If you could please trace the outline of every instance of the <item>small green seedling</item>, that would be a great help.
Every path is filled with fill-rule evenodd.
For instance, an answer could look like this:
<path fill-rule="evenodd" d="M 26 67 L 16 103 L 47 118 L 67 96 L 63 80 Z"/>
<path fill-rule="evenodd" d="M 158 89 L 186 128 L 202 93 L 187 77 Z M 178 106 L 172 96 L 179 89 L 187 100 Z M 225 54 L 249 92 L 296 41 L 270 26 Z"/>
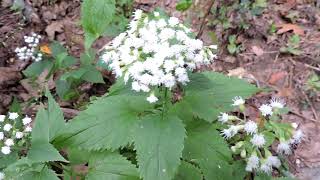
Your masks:
<path fill-rule="evenodd" d="M 299 35 L 298 35 L 294 34 L 296 35 L 291 36 L 288 41 L 285 47 L 281 47 L 280 50 L 280 52 L 284 53 L 288 53 L 294 55 L 298 55 L 302 54 L 302 51 L 298 48 L 300 48 L 300 39 Z"/>

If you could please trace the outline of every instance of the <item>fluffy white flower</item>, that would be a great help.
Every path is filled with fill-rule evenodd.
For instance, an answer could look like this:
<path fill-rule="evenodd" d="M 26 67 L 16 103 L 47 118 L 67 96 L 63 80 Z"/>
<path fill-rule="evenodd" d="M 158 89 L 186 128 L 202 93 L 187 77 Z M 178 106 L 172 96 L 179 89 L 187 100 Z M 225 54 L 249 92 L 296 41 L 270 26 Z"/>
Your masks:
<path fill-rule="evenodd" d="M 10 120 L 14 120 L 18 118 L 19 117 L 18 113 L 13 112 L 9 112 L 9 117 L 8 117 Z"/>
<path fill-rule="evenodd" d="M 222 133 L 221 134 L 227 139 L 228 139 L 236 135 L 241 128 L 242 130 L 243 126 L 241 125 L 233 125 L 229 126 L 229 127 L 230 128 L 222 130 Z"/>
<path fill-rule="evenodd" d="M 133 18 L 134 20 L 138 20 L 142 17 L 143 11 L 139 9 L 138 9 L 136 10 L 135 10 L 133 14 Z"/>
<path fill-rule="evenodd" d="M 277 156 L 268 156 L 265 163 L 270 166 L 278 168 L 281 166 L 281 162 Z"/>
<path fill-rule="evenodd" d="M 291 123 L 291 126 L 295 129 L 297 129 L 298 125 L 297 123 Z"/>
<path fill-rule="evenodd" d="M 35 48 L 37 48 L 39 44 L 41 36 L 34 33 L 32 33 L 31 36 L 24 36 L 24 41 L 26 44 L 26 46 L 21 47 L 17 47 L 15 50 L 16 55 L 17 55 L 19 60 L 27 60 L 31 59 L 37 61 L 43 60 L 42 59 L 42 54 L 36 52 Z"/>
<path fill-rule="evenodd" d="M 170 26 L 175 26 L 179 24 L 179 19 L 175 17 L 170 17 L 168 21 Z"/>
<path fill-rule="evenodd" d="M 265 135 L 259 134 L 255 134 L 251 140 L 250 141 L 254 146 L 258 147 L 262 147 L 266 142 L 264 136 Z"/>
<path fill-rule="evenodd" d="M 24 136 L 23 132 L 16 132 L 15 137 L 18 139 L 20 139 Z"/>
<path fill-rule="evenodd" d="M 28 126 L 27 126 L 24 131 L 27 132 L 31 132 L 32 131 L 32 127 Z"/>
<path fill-rule="evenodd" d="M 9 146 L 4 146 L 1 148 L 1 152 L 6 155 L 10 154 L 11 152 L 11 150 Z"/>
<path fill-rule="evenodd" d="M 0 115 L 0 122 L 4 122 L 6 116 L 4 115 Z"/>
<path fill-rule="evenodd" d="M 157 17 L 161 16 L 160 15 L 160 13 L 156 11 L 155 13 L 154 11 L 154 16 Z"/>
<path fill-rule="evenodd" d="M 238 96 L 235 97 L 231 100 L 233 100 L 233 104 L 231 105 L 235 106 L 239 106 L 244 104 L 245 102 L 245 101 L 242 97 Z"/>
<path fill-rule="evenodd" d="M 189 81 L 188 72 L 193 70 L 201 65 L 209 64 L 213 59 L 208 58 L 214 56 L 209 47 L 204 47 L 202 41 L 195 38 L 189 34 L 190 30 L 181 24 L 177 18 L 171 17 L 168 21 L 155 11 L 154 14 L 157 18 L 145 16 L 142 11 L 134 12 L 134 17 L 129 26 L 129 29 L 114 39 L 111 44 L 105 46 L 105 52 L 101 57 L 113 71 L 117 78 L 123 77 L 126 82 L 132 82 L 131 86 L 134 91 L 150 92 L 150 90 L 159 86 L 164 86 L 171 89 L 178 84 L 186 85 Z M 172 40 L 177 39 L 177 41 Z"/>
<path fill-rule="evenodd" d="M 218 116 L 218 121 L 221 121 L 219 122 L 224 123 L 228 121 L 229 119 L 229 115 L 226 113 L 220 113 L 220 116 Z"/>
<path fill-rule="evenodd" d="M 290 142 L 280 142 L 277 147 L 277 152 L 281 154 L 290 155 L 292 152 L 291 147 L 289 143 Z"/>
<path fill-rule="evenodd" d="M 0 172 L 0 180 L 4 180 L 5 176 L 6 175 L 2 172 Z"/>
<path fill-rule="evenodd" d="M 264 104 L 260 106 L 259 109 L 261 113 L 263 116 L 272 115 L 273 114 L 272 107 L 271 106 L 267 104 Z"/>
<path fill-rule="evenodd" d="M 2 132 L 0 132 L 0 140 L 3 140 L 4 138 L 4 133 Z"/>
<path fill-rule="evenodd" d="M 13 146 L 14 145 L 14 141 L 11 139 L 6 139 L 5 143 L 3 143 L 7 146 Z"/>
<path fill-rule="evenodd" d="M 297 144 L 301 143 L 301 142 L 304 137 L 304 135 L 302 131 L 300 130 L 296 130 L 294 133 L 292 138 L 290 142 L 292 144 Z"/>
<path fill-rule="evenodd" d="M 12 129 L 12 125 L 10 124 L 5 124 L 3 128 L 4 131 L 10 131 Z"/>
<path fill-rule="evenodd" d="M 147 101 L 151 103 L 154 103 L 158 101 L 158 98 L 153 94 L 155 93 L 151 93 L 149 97 L 147 97 Z"/>
<path fill-rule="evenodd" d="M 280 109 L 284 107 L 285 103 L 282 99 L 274 98 L 273 97 L 270 101 L 270 106 L 274 108 L 279 108 Z"/>
<path fill-rule="evenodd" d="M 259 165 L 259 161 L 260 161 L 258 157 L 255 155 L 251 155 L 248 159 L 247 161 L 246 170 L 247 171 L 251 172 L 255 169 L 257 169 Z"/>
<path fill-rule="evenodd" d="M 264 163 L 262 164 L 261 165 L 260 170 L 265 173 L 267 174 L 271 174 L 272 170 L 272 166 L 267 165 L 269 164 Z"/>
<path fill-rule="evenodd" d="M 257 131 L 258 126 L 257 125 L 254 121 L 249 121 L 247 122 L 246 122 L 244 126 L 244 130 L 245 130 L 247 134 L 251 134 L 251 135 L 256 133 Z"/>
<path fill-rule="evenodd" d="M 33 120 L 29 117 L 27 116 L 22 119 L 23 125 L 26 125 L 31 123 L 32 121 Z"/>

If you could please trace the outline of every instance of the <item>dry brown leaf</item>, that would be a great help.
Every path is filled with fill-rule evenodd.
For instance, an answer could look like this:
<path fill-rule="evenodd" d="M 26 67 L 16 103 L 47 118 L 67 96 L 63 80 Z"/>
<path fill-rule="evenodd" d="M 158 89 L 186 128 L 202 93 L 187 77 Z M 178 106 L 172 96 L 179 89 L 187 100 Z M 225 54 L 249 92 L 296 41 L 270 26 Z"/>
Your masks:
<path fill-rule="evenodd" d="M 8 84 L 13 84 L 21 79 L 22 77 L 20 73 L 20 72 L 13 68 L 7 67 L 0 67 L 0 88 L 2 84 L 3 85 Z"/>
<path fill-rule="evenodd" d="M 262 49 L 258 46 L 252 46 L 251 49 L 253 53 L 257 56 L 260 56 L 264 54 L 264 50 Z"/>
<path fill-rule="evenodd" d="M 287 73 L 288 72 L 280 71 L 282 72 L 278 72 L 271 74 L 271 75 L 268 81 L 269 84 L 274 85 L 279 81 L 286 77 Z"/>
<path fill-rule="evenodd" d="M 286 87 L 282 88 L 278 90 L 278 94 L 276 94 L 280 97 L 286 97 L 290 98 L 291 97 L 292 99 L 294 92 L 295 91 L 291 88 L 289 87 Z"/>
<path fill-rule="evenodd" d="M 289 31 L 293 31 L 293 33 L 299 35 L 303 36 L 304 34 L 304 30 L 299 26 L 294 24 L 290 24 L 291 23 L 287 24 L 280 24 L 276 26 L 279 28 L 280 28 L 277 32 L 277 34 L 282 34 Z"/>
<path fill-rule="evenodd" d="M 241 78 L 247 74 L 247 72 L 244 68 L 240 67 L 238 67 L 238 68 L 227 71 L 229 72 L 228 75 L 229 76 L 234 76 L 240 78 Z"/>
<path fill-rule="evenodd" d="M 59 33 L 63 32 L 63 22 L 59 21 L 54 21 L 56 22 L 53 22 L 49 25 L 46 27 L 45 31 L 47 34 L 50 40 L 54 40 L 55 36 L 56 31 L 57 32 Z"/>

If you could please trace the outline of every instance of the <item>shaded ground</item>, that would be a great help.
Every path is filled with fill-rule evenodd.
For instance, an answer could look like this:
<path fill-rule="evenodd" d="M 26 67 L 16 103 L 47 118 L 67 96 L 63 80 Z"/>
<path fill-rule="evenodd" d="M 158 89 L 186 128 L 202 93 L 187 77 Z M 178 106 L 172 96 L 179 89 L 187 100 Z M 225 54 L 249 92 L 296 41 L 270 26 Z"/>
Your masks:
<path fill-rule="evenodd" d="M 306 82 L 312 73 L 320 74 L 320 2 L 296 0 L 270 1 L 267 6 L 263 8 L 260 14 L 252 16 L 248 12 L 237 9 L 230 9 L 225 15 L 231 26 L 225 30 L 221 23 L 214 24 L 214 20 L 221 19 L 221 14 L 215 14 L 207 10 L 211 7 L 220 11 L 225 7 L 232 7 L 236 1 L 222 1 L 196 0 L 194 7 L 183 13 L 175 11 L 176 0 L 136 0 L 135 6 L 149 12 L 156 7 L 162 7 L 169 13 L 184 20 L 191 25 L 196 32 L 203 32 L 198 35 L 207 44 L 218 43 L 220 48 L 218 60 L 209 68 L 216 71 L 224 72 L 230 75 L 244 78 L 262 88 L 269 88 L 269 90 L 258 94 L 249 101 L 252 107 L 249 113 L 250 118 L 254 118 L 257 111 L 257 106 L 265 102 L 273 96 L 284 98 L 292 111 L 284 119 L 289 122 L 296 122 L 306 135 L 304 141 L 290 158 L 291 171 L 296 174 L 302 179 L 319 179 L 320 161 L 320 93 L 309 89 Z M 47 1 L 43 0 L 33 4 L 26 0 L 23 13 L 12 11 L 8 5 L 9 1 L 3 1 L 0 10 L 0 113 L 6 112 L 14 97 L 27 102 L 33 92 L 24 84 L 19 81 L 23 79 L 21 72 L 28 64 L 17 61 L 13 50 L 22 43 L 23 36 L 33 32 L 41 34 L 44 38 L 44 43 L 54 39 L 66 45 L 73 55 L 78 56 L 83 49 L 83 32 L 78 24 L 80 13 L 80 1 Z M 83 94 L 76 102 L 68 103 L 64 102 L 60 103 L 67 116 L 71 117 L 77 114 L 77 104 L 92 95 L 92 93 L 101 94 L 106 91 L 104 87 L 97 87 L 90 84 L 85 84 L 81 87 Z M 281 47 L 286 47 L 289 40 L 295 33 L 301 38 L 297 48 L 302 52 L 298 55 L 280 52 Z M 241 46 L 240 51 L 232 56 L 227 49 L 229 35 L 237 35 L 236 43 Z M 94 46 L 99 49 L 111 38 L 102 38 Z M 31 115 L 37 107 L 31 107 L 25 111 Z M 111 80 L 109 74 L 105 72 L 105 78 Z M 240 28 L 242 24 L 248 25 L 246 29 Z M 276 27 L 272 33 L 272 23 Z"/>

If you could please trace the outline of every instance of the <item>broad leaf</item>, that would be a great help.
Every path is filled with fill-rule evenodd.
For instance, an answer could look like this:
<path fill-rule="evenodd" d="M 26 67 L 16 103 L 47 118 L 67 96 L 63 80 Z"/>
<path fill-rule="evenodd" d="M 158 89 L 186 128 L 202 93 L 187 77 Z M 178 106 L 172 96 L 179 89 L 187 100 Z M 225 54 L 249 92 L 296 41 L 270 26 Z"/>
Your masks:
<path fill-rule="evenodd" d="M 53 64 L 53 61 L 51 61 L 44 59 L 46 60 L 43 60 L 38 62 L 34 62 L 26 68 L 23 72 L 24 75 L 28 77 L 34 77 L 39 76 L 46 68 L 48 71 L 52 68 Z"/>
<path fill-rule="evenodd" d="M 198 164 L 204 175 L 206 179 L 211 179 L 222 180 L 233 179 L 233 167 L 228 163 L 232 161 L 231 153 L 226 143 L 215 128 L 213 125 L 201 123 L 196 125 L 193 127 L 189 127 L 187 131 L 188 132 L 188 136 L 185 143 L 185 147 L 183 151 L 183 158 L 187 160 L 192 161 Z"/>
<path fill-rule="evenodd" d="M 191 164 L 186 162 L 185 163 L 183 160 L 178 169 L 178 172 L 175 177 L 174 180 L 202 180 L 203 178 L 201 172 L 198 168 Z"/>
<path fill-rule="evenodd" d="M 192 109 L 193 115 L 202 118 L 210 123 L 216 119 L 220 112 L 224 112 L 229 111 L 233 109 L 232 105 L 232 99 L 236 96 L 241 96 L 244 98 L 246 98 L 253 94 L 257 91 L 256 87 L 240 79 L 235 78 L 226 76 L 222 74 L 214 72 L 205 72 L 201 73 L 195 73 L 190 75 L 190 83 L 186 86 L 185 91 L 185 96 L 182 101 L 176 104 L 176 106 L 183 106 L 176 109 Z"/>
<path fill-rule="evenodd" d="M 85 32 L 86 41 L 86 49 L 88 49 L 97 37 L 98 38 L 105 31 L 112 20 L 115 13 L 115 0 L 84 0 L 84 1 L 81 7 L 81 21 L 83 28 Z"/>
<path fill-rule="evenodd" d="M 42 143 L 33 143 L 28 153 L 28 157 L 31 161 L 36 162 L 43 162 L 56 161 L 60 161 L 67 162 L 59 153 L 53 146 L 52 144 L 46 143 L 40 142 Z"/>
<path fill-rule="evenodd" d="M 88 180 L 99 180 L 103 179 L 122 180 L 139 180 L 139 176 L 138 169 L 121 155 L 117 153 L 107 152 L 104 152 L 100 153 L 93 154 L 89 161 L 89 170 L 88 174 L 86 178 Z"/>
<path fill-rule="evenodd" d="M 156 114 L 154 115 L 150 115 L 143 117 L 137 128 L 135 132 L 135 148 L 137 151 L 137 157 L 139 168 L 140 173 L 144 180 L 168 180 L 173 179 L 177 169 L 180 163 L 180 158 L 182 154 L 184 138 L 186 137 L 184 126 L 181 120 L 175 116 L 167 115 Z"/>
<path fill-rule="evenodd" d="M 116 149 L 133 142 L 132 138 L 134 129 L 137 123 L 139 114 L 151 106 L 145 99 L 145 97 L 140 96 L 116 95 L 118 96 L 103 97 L 98 99 L 88 106 L 87 110 L 83 111 L 68 124 L 66 129 L 64 135 L 59 138 L 56 143 L 63 146 L 82 148 L 87 150 Z"/>

